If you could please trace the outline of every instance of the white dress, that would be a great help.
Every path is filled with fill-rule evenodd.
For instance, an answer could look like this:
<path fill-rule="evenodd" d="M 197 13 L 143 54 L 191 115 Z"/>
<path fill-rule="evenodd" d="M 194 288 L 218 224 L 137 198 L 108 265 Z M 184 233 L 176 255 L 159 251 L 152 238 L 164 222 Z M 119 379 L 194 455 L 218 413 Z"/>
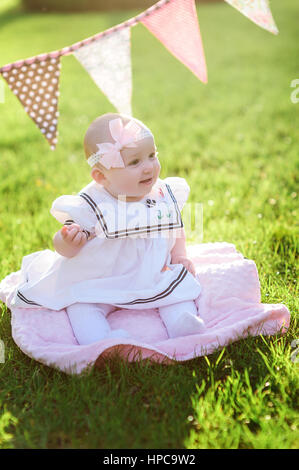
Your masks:
<path fill-rule="evenodd" d="M 175 233 L 183 224 L 180 212 L 188 197 L 190 188 L 183 178 L 171 177 L 163 180 L 159 178 L 151 192 L 138 202 L 126 202 L 115 199 L 100 185 L 92 181 L 76 195 L 66 195 L 58 197 L 53 203 L 50 213 L 62 224 L 76 222 L 89 233 L 89 240 L 75 257 L 67 258 L 49 249 L 30 254 L 23 258 L 21 268 L 22 280 L 16 290 L 12 304 L 16 307 L 29 308 L 40 308 L 44 307 L 54 310 L 60 310 L 75 303 L 100 303 L 112 305 L 120 308 L 137 309 L 155 308 L 196 299 L 202 290 L 197 279 L 181 264 L 171 264 L 171 250 L 175 243 Z M 169 268 L 163 270 L 165 263 Z"/>

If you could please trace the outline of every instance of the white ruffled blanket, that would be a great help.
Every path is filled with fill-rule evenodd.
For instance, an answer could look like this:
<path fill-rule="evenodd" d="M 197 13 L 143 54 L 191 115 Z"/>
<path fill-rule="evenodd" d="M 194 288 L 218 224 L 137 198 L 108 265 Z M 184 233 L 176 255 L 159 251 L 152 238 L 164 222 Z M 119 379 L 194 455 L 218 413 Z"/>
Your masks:
<path fill-rule="evenodd" d="M 289 326 L 290 312 L 284 304 L 262 304 L 260 300 L 260 285 L 257 269 L 254 261 L 246 259 L 233 245 L 225 242 L 193 245 L 189 245 L 186 250 L 195 264 L 198 279 L 202 287 L 202 291 L 196 302 L 199 313 L 205 322 L 207 330 L 204 334 L 169 339 L 165 328 L 156 309 L 137 310 L 119 309 L 109 314 L 107 319 L 113 329 L 122 328 L 131 333 L 131 338 L 123 339 L 107 339 L 88 345 L 78 345 L 73 333 L 65 310 L 55 311 L 44 309 L 12 308 L 10 303 L 19 280 L 19 271 L 8 275 L 0 284 L 0 298 L 11 310 L 12 335 L 15 342 L 24 353 L 39 362 L 67 373 L 78 374 L 88 367 L 100 366 L 108 355 L 117 352 L 129 361 L 148 358 L 154 361 L 162 361 L 170 364 L 174 361 L 186 361 L 198 356 L 210 354 L 217 349 L 247 336 L 272 335 L 280 332 L 284 333 Z"/>

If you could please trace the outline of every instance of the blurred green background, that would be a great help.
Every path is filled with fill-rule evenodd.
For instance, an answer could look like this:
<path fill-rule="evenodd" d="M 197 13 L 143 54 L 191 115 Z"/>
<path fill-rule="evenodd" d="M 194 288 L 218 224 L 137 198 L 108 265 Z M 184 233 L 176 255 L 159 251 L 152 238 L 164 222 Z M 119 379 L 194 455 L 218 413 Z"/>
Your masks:
<path fill-rule="evenodd" d="M 44 12 L 51 11 L 85 11 L 89 10 L 98 11 L 121 10 L 131 9 L 134 8 L 145 9 L 154 4 L 153 0 L 77 0 L 22 0 L 22 5 L 29 10 L 39 10 Z M 201 3 L 209 3 L 222 0 L 200 0 Z"/>
<path fill-rule="evenodd" d="M 121 10 L 136 8 L 144 9 L 149 7 L 154 3 L 150 0 L 77 0 L 22 0 L 22 5 L 29 10 L 40 10 L 44 12 L 51 11 L 85 11 L 90 10 L 107 11 L 116 9 Z"/>

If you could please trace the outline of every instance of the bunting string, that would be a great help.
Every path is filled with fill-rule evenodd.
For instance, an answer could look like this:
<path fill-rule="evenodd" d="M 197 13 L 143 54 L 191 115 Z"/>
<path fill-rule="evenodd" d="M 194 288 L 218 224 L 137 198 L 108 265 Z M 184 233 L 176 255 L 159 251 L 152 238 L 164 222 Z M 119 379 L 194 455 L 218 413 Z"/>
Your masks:
<path fill-rule="evenodd" d="M 43 61 L 54 58 L 54 59 L 58 58 L 62 56 L 66 56 L 71 54 L 82 47 L 87 45 L 94 41 L 96 41 L 101 38 L 126 28 L 134 26 L 139 23 L 143 19 L 164 6 L 165 5 L 173 1 L 174 0 L 161 0 L 140 14 L 126 21 L 104 31 L 96 34 L 90 37 L 76 43 L 70 46 L 65 47 L 59 50 L 54 51 L 44 54 L 40 54 L 36 56 L 29 58 L 17 61 L 13 63 L 5 65 L 0 68 L 0 73 L 9 71 L 14 67 L 18 68 L 24 65 L 30 65 L 37 61 Z"/>
<path fill-rule="evenodd" d="M 58 110 L 59 82 L 61 71 L 61 57 L 73 54 L 88 73 L 98 87 L 120 113 L 131 115 L 132 76 L 131 57 L 131 28 L 139 23 L 143 24 L 164 46 L 177 59 L 190 69 L 192 73 L 204 83 L 207 83 L 207 69 L 195 3 L 195 0 L 161 0 L 140 14 L 113 27 L 61 49 L 14 62 L 0 67 L 0 73 L 13 93 L 20 101 L 28 115 L 37 126 L 48 142 L 52 150 L 56 148 L 58 131 L 57 127 L 59 114 Z M 274 34 L 279 33 L 270 10 L 268 0 L 224 0 L 230 5 L 237 9 L 245 16 L 258 25 Z"/>

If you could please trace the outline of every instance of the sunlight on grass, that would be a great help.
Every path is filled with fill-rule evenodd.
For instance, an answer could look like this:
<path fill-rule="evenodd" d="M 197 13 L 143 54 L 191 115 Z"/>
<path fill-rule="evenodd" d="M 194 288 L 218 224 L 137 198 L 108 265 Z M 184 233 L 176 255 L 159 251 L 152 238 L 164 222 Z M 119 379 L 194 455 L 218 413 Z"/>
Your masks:
<path fill-rule="evenodd" d="M 7 11 L 7 10 L 15 8 L 19 6 L 20 4 L 20 0 L 1 0 L 0 5 L 0 14 L 3 12 Z"/>
<path fill-rule="evenodd" d="M 230 369 L 230 374 L 220 380 L 215 380 L 220 371 L 218 359 L 214 364 L 209 364 L 207 382 L 203 380 L 200 388 L 191 397 L 193 412 L 188 418 L 191 428 L 189 436 L 185 442 L 186 448 L 252 448 L 256 449 L 265 448 L 271 449 L 278 448 L 297 448 L 299 441 L 299 420 L 297 410 L 287 410 L 287 404 L 296 403 L 299 383 L 298 371 L 295 365 L 291 360 L 290 347 L 283 338 L 270 344 L 263 338 L 263 343 L 266 347 L 265 351 L 257 350 L 261 357 L 259 361 L 260 372 L 257 382 L 252 374 L 252 369 L 246 367 L 240 372 L 232 367 L 231 359 L 224 355 L 223 360 L 224 369 Z"/>
<path fill-rule="evenodd" d="M 7 429 L 11 429 L 17 425 L 18 421 L 11 413 L 5 410 L 5 408 L 4 407 L 4 411 L 0 416 L 0 449 L 7 448 L 13 448 L 12 444 L 11 442 L 13 438 L 13 434 L 7 431 L 9 430 Z"/>

